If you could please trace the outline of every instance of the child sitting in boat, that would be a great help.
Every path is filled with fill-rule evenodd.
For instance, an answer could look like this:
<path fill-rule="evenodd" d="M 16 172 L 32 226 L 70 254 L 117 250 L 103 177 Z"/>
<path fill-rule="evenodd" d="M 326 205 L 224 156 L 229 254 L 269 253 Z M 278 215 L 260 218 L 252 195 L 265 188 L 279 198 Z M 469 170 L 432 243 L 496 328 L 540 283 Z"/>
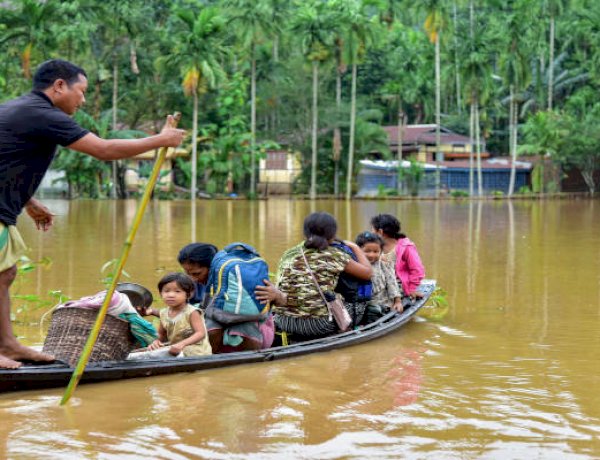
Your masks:
<path fill-rule="evenodd" d="M 384 242 L 380 236 L 371 232 L 363 232 L 357 236 L 356 243 L 364 252 L 372 267 L 371 288 L 371 299 L 368 303 L 372 306 L 378 306 L 382 307 L 384 311 L 395 310 L 399 312 L 403 311 L 401 292 L 394 273 L 391 266 L 382 263 L 380 259 L 382 253 Z"/>
<path fill-rule="evenodd" d="M 396 277 L 401 284 L 403 294 L 413 300 L 417 298 L 422 298 L 423 294 L 417 290 L 425 274 L 425 270 L 415 245 L 405 234 L 401 233 L 400 221 L 395 217 L 389 214 L 380 214 L 375 216 L 371 220 L 372 230 L 382 238 L 384 242 L 383 251 L 381 258 L 382 263 L 390 265 L 395 271 Z"/>
<path fill-rule="evenodd" d="M 158 283 L 158 289 L 163 300 L 167 307 L 160 311 L 160 324 L 158 334 L 159 338 L 149 345 L 146 352 L 133 353 L 129 355 L 128 359 L 140 359 L 199 356 L 212 354 L 202 311 L 198 310 L 188 303 L 194 292 L 194 282 L 190 277 L 182 273 L 171 273 L 164 276 Z"/>

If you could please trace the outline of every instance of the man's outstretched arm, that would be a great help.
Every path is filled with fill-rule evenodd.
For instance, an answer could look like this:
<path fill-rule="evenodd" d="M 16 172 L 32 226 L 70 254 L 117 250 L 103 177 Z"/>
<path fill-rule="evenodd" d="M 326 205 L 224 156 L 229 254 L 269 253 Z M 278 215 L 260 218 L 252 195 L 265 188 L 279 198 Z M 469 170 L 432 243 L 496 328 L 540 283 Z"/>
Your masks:
<path fill-rule="evenodd" d="M 162 147 L 175 147 L 181 144 L 185 131 L 172 127 L 173 123 L 172 115 L 167 121 L 160 134 L 138 139 L 103 139 L 92 133 L 88 133 L 80 139 L 67 146 L 70 149 L 78 151 L 92 156 L 100 160 L 114 160 L 128 158 L 150 150 Z"/>

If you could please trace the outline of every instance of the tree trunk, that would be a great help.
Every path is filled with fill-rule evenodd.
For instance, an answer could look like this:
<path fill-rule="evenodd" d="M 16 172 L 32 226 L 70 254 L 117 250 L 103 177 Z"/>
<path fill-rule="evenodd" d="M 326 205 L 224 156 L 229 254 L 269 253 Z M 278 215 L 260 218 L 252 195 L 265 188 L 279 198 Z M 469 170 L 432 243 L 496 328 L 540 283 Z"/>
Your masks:
<path fill-rule="evenodd" d="M 353 163 L 354 161 L 354 141 L 355 135 L 356 113 L 356 90 L 357 70 L 357 66 L 356 62 L 353 62 L 352 67 L 351 100 L 350 127 L 349 142 L 348 161 L 346 187 L 346 200 L 350 200 L 352 193 Z"/>
<path fill-rule="evenodd" d="M 515 92 L 514 85 L 510 85 L 510 127 L 509 127 L 511 135 L 510 136 L 510 146 L 511 164 L 509 184 L 508 192 L 508 196 L 512 196 L 514 192 L 515 183 L 516 175 L 516 138 L 516 113 L 517 109 L 515 101 Z"/>
<path fill-rule="evenodd" d="M 403 133 L 404 129 L 404 113 L 402 109 L 402 103 L 401 95 L 398 96 L 398 111 L 397 144 L 397 157 L 398 167 L 396 179 L 397 187 L 397 192 L 400 196 L 402 189 L 402 185 L 400 179 L 401 164 L 403 159 L 402 156 Z"/>
<path fill-rule="evenodd" d="M 473 141 L 475 134 L 476 112 L 476 95 L 474 90 L 471 93 L 470 120 L 470 140 L 469 169 L 469 195 L 474 197 L 474 165 L 475 145 Z M 474 42 L 474 4 L 473 0 L 469 0 L 469 34 L 471 42 L 471 49 L 473 52 Z"/>
<path fill-rule="evenodd" d="M 474 4 L 473 0 L 470 0 L 469 5 L 469 32 L 471 40 L 472 45 L 473 44 L 474 34 Z"/>
<path fill-rule="evenodd" d="M 316 179 L 317 157 L 317 142 L 318 120 L 318 61 L 314 59 L 312 63 L 313 85 L 312 117 L 312 145 L 311 168 L 311 175 L 310 198 L 315 200 L 316 196 Z"/>
<path fill-rule="evenodd" d="M 441 163 L 444 159 L 443 154 L 441 151 L 441 131 L 440 133 L 441 125 L 441 87 L 440 64 L 440 51 L 439 34 L 437 34 L 435 42 L 435 85 L 436 89 L 435 100 L 435 108 L 436 112 L 435 116 L 436 122 L 436 150 L 435 159 L 436 163 L 435 184 L 435 193 L 436 197 L 439 197 L 441 184 Z"/>
<path fill-rule="evenodd" d="M 273 95 L 274 103 L 271 115 L 271 123 L 272 131 L 276 137 L 277 132 L 278 118 L 278 105 L 279 101 L 278 94 L 276 93 Z M 273 38 L 273 47 L 272 54 L 273 62 L 277 64 L 279 61 L 279 36 L 275 35 Z M 277 86 L 274 87 L 277 89 Z"/>
<path fill-rule="evenodd" d="M 470 145 L 469 160 L 469 196 L 473 197 L 474 193 L 474 151 L 475 145 L 473 141 L 474 137 L 475 111 L 474 97 L 472 94 L 471 99 L 470 109 L 469 132 Z"/>
<path fill-rule="evenodd" d="M 594 196 L 595 192 L 595 183 L 593 175 L 593 169 L 589 170 L 581 170 L 582 178 L 583 176 L 584 181 L 588 187 L 591 196 Z"/>
<path fill-rule="evenodd" d="M 112 100 L 112 129 L 114 132 L 117 128 L 117 117 L 118 89 L 118 68 L 116 54 L 113 58 L 113 77 Z M 117 160 L 113 160 L 111 165 L 112 171 L 112 177 L 111 198 L 116 199 L 117 197 Z"/>
<path fill-rule="evenodd" d="M 252 42 L 251 51 L 251 124 L 251 170 L 250 193 L 253 198 L 256 194 L 256 69 L 255 46 Z"/>
<path fill-rule="evenodd" d="M 198 123 L 198 107 L 199 101 L 198 92 L 198 88 L 196 87 L 193 92 L 193 110 L 192 143 L 191 175 L 190 199 L 194 202 L 196 198 L 197 194 L 197 145 Z"/>
<path fill-rule="evenodd" d="M 555 23 L 555 19 L 553 14 L 550 19 L 550 27 L 549 50 L 550 56 L 549 54 L 548 73 L 549 71 L 548 80 L 548 100 L 547 104 L 548 110 L 552 110 L 553 104 L 553 97 L 554 75 L 554 57 Z"/>
<path fill-rule="evenodd" d="M 456 0 L 453 0 L 453 21 L 454 29 L 455 33 L 453 34 L 454 48 L 455 68 L 456 98 L 457 110 L 458 114 L 462 114 L 461 101 L 460 82 L 460 78 L 458 58 L 458 54 L 457 47 L 458 49 L 457 38 L 457 32 L 456 34 L 457 26 L 457 9 Z"/>
<path fill-rule="evenodd" d="M 342 79 L 342 73 L 338 64 L 336 71 L 336 101 L 337 117 L 336 126 L 334 132 L 333 152 L 334 170 L 334 194 L 337 198 L 339 194 L 339 164 L 341 153 L 341 130 L 339 126 L 339 118 L 341 110 L 341 101 Z"/>
<path fill-rule="evenodd" d="M 483 195 L 483 180 L 482 175 L 481 152 L 480 129 L 479 108 L 479 104 L 477 98 L 475 101 L 475 126 L 476 148 L 477 177 L 478 189 L 478 195 L 481 196 Z"/>

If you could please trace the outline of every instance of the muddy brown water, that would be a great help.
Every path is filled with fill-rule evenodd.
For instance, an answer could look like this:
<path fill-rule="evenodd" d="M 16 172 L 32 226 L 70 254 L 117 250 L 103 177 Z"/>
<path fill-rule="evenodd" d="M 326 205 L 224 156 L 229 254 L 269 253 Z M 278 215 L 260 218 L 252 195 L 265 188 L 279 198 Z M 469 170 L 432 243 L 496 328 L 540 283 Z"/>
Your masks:
<path fill-rule="evenodd" d="M 151 203 L 139 231 L 126 268 L 131 280 L 154 288 L 161 275 L 177 268 L 177 249 L 193 240 L 214 242 L 219 247 L 238 239 L 255 245 L 273 269 L 282 251 L 301 239 L 303 217 L 313 210 L 326 210 L 337 216 L 340 236 L 348 238 L 367 228 L 370 216 L 386 211 L 398 215 L 407 234 L 416 242 L 428 273 L 448 292 L 449 311 L 441 321 L 417 319 L 392 335 L 361 346 L 270 363 L 247 365 L 196 373 L 80 386 L 67 407 L 58 407 L 62 389 L 0 394 L 0 458 L 113 459 L 251 458 L 255 459 L 314 458 L 522 459 L 527 458 L 577 459 L 600 458 L 600 202 L 594 201 L 376 202 L 355 202 L 270 200 L 256 202 L 234 201 L 200 201 L 195 208 L 185 201 Z M 74 298 L 101 290 L 101 266 L 118 255 L 135 211 L 135 201 L 47 201 L 57 215 L 55 228 L 43 235 L 23 216 L 18 225 L 31 248 L 30 259 L 50 258 L 53 264 L 23 276 L 12 291 L 47 298 L 49 290 L 60 290 Z M 45 329 L 38 324 L 44 310 L 30 306 L 18 313 L 15 329 L 23 342 L 40 346 Z"/>

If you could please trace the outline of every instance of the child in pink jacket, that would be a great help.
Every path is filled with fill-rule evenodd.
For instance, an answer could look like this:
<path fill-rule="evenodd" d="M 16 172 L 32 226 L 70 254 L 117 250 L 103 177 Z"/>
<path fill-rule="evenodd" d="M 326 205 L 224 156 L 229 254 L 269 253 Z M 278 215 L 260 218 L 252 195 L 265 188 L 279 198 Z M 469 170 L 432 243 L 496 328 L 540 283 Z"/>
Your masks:
<path fill-rule="evenodd" d="M 396 277 L 400 280 L 404 296 L 405 294 L 413 298 L 421 298 L 422 294 L 417 289 L 421 281 L 425 275 L 425 270 L 415 245 L 406 235 L 400 232 L 400 223 L 397 218 L 389 214 L 379 214 L 371 219 L 372 230 L 384 239 L 384 251 L 381 258 L 382 262 L 390 264 L 395 269 Z"/>

